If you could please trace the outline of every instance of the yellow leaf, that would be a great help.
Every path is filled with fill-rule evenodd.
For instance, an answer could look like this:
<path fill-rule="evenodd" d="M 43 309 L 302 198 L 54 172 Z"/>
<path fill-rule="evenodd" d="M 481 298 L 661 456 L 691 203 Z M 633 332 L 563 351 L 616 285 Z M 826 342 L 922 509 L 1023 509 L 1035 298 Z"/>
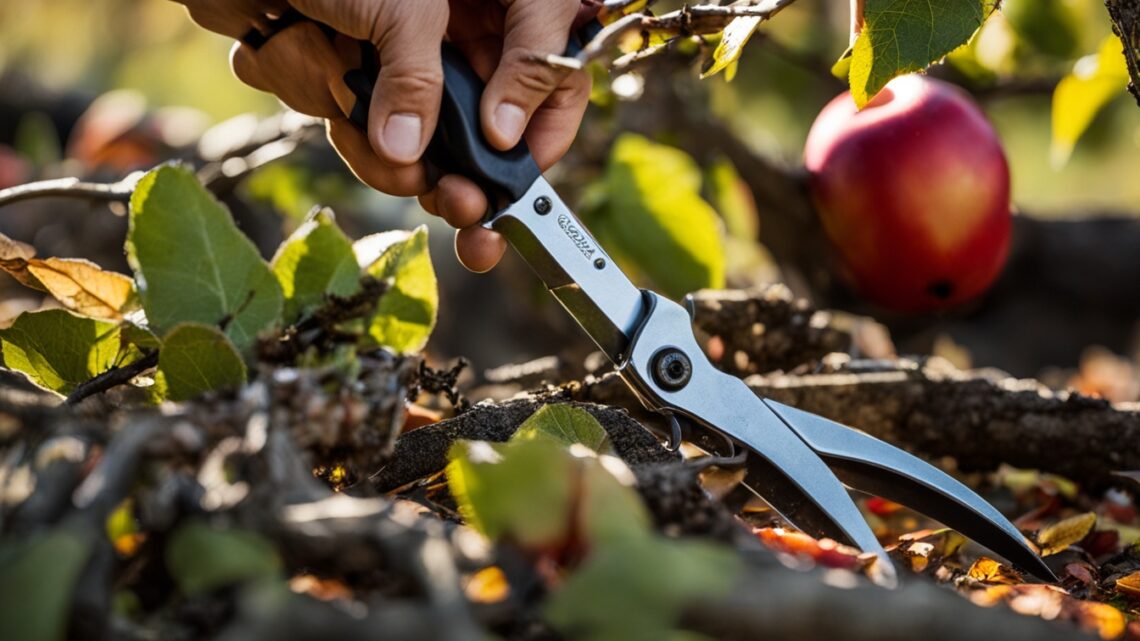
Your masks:
<path fill-rule="evenodd" d="M 500 602 L 509 596 L 510 588 L 506 576 L 498 566 L 490 566 L 475 573 L 468 581 L 464 590 L 467 597 L 472 603 L 488 604 Z"/>
<path fill-rule="evenodd" d="M 43 286 L 50 293 L 68 309 L 89 317 L 112 320 L 120 320 L 134 298 L 134 284 L 131 278 L 114 272 L 105 271 L 93 263 L 80 259 L 45 258 L 28 260 L 28 270 Z"/>
<path fill-rule="evenodd" d="M 1117 639 L 1124 634 L 1126 622 L 1122 612 L 1109 604 L 1071 599 L 1066 599 L 1065 604 L 1071 609 L 1071 613 L 1063 612 L 1076 621 L 1081 628 L 1091 631 L 1095 630 L 1102 640 Z"/>
<path fill-rule="evenodd" d="M 1063 551 L 1069 546 L 1082 540 L 1092 529 L 1096 522 L 1096 514 L 1090 512 L 1067 518 L 1043 529 L 1038 533 L 1036 542 L 1042 549 L 1042 556 L 1048 556 Z"/>
<path fill-rule="evenodd" d="M 1097 53 L 1082 58 L 1075 63 L 1073 71 L 1059 82 L 1053 94 L 1052 109 L 1052 135 L 1051 160 L 1054 167 L 1059 169 L 1067 163 L 1077 142 L 1101 110 L 1115 97 L 1123 94 L 1129 78 L 1120 40 L 1111 34 L 1103 40 Z"/>
<path fill-rule="evenodd" d="M 972 564 L 968 572 L 968 577 L 987 583 L 1012 585 L 1024 583 L 1021 575 L 1011 568 L 1002 564 L 995 560 L 987 557 L 981 557 Z"/>
<path fill-rule="evenodd" d="M 744 47 L 756 31 L 762 21 L 761 17 L 737 17 L 725 28 L 720 42 L 714 51 L 712 58 L 712 65 L 700 75 L 702 79 L 707 78 L 727 69 L 726 76 L 727 80 L 731 81 L 735 74 L 735 64 L 742 55 Z"/>

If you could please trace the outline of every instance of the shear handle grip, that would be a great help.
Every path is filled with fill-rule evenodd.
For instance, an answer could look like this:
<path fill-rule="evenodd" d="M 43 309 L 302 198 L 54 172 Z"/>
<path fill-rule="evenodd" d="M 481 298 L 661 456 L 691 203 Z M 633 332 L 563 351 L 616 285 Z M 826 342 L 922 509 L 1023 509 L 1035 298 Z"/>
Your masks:
<path fill-rule="evenodd" d="M 425 160 L 439 174 L 458 174 L 472 180 L 485 192 L 492 207 L 496 209 L 521 199 L 541 173 L 524 141 L 507 151 L 501 151 L 491 146 L 484 137 L 480 120 L 480 105 L 484 84 L 461 52 L 452 45 L 444 42 L 442 52 L 444 84 L 438 124 L 425 155 Z M 345 83 L 359 100 L 349 117 L 362 130 L 367 129 L 368 111 L 379 67 L 366 64 L 365 68 L 351 70 L 344 77 Z M 366 60 L 375 56 L 374 50 L 361 46 Z"/>

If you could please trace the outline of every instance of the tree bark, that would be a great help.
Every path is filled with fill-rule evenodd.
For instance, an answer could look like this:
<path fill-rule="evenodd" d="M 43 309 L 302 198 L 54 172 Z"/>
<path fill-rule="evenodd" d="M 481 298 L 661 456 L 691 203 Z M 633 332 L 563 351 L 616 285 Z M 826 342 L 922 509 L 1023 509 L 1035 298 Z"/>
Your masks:
<path fill-rule="evenodd" d="M 1122 41 L 1124 55 L 1131 80 L 1129 86 L 1129 90 L 1133 95 L 1140 107 L 1140 3 L 1135 0 L 1105 0 L 1105 5 L 1113 25 L 1113 31 Z"/>

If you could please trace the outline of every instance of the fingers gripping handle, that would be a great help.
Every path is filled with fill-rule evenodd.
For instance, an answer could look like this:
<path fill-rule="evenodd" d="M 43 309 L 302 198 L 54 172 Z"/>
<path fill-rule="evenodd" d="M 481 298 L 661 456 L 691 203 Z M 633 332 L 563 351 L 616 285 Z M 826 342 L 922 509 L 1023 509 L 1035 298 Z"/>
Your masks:
<path fill-rule="evenodd" d="M 541 173 L 523 140 L 509 151 L 501 151 L 489 145 L 482 132 L 480 117 L 480 104 L 484 83 L 460 52 L 450 44 L 444 43 L 442 54 L 444 84 L 438 124 L 426 153 L 426 161 L 441 174 L 458 174 L 472 180 L 487 194 L 489 201 L 495 209 L 521 199 Z M 367 130 L 369 108 L 379 68 L 366 62 L 365 67 L 348 71 L 343 80 L 358 99 L 349 119 L 362 130 Z M 361 46 L 364 59 L 371 62 L 375 60 L 375 52 L 366 44 Z"/>

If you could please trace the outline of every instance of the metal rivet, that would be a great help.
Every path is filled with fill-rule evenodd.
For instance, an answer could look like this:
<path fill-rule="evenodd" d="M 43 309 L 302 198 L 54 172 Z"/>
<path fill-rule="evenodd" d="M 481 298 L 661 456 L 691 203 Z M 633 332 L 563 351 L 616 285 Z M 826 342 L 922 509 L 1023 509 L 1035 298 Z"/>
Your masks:
<path fill-rule="evenodd" d="M 550 198 L 545 196 L 541 196 L 534 201 L 534 210 L 540 215 L 546 215 L 552 210 L 553 204 Z"/>
<path fill-rule="evenodd" d="M 594 261 L 594 265 L 596 269 L 600 270 L 605 268 L 607 263 L 604 258 L 599 258 Z"/>
<path fill-rule="evenodd" d="M 652 359 L 652 374 L 655 381 L 659 386 L 667 391 L 677 391 L 685 387 L 691 379 L 692 373 L 692 364 L 688 356 L 678 348 L 668 347 L 657 352 Z"/>

